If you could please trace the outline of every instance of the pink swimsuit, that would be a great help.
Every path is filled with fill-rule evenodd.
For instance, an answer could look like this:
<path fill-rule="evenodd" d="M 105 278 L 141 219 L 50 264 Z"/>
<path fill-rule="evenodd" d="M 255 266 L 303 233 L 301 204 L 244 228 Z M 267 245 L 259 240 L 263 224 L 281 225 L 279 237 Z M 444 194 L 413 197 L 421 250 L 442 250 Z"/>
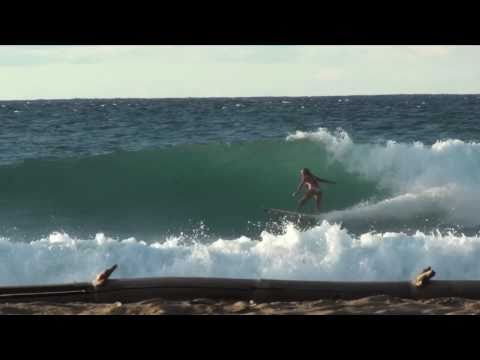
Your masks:
<path fill-rule="evenodd" d="M 303 180 L 306 185 L 307 185 L 309 191 L 310 190 L 314 190 L 318 191 L 319 189 L 319 185 L 316 179 L 313 178 L 307 175 L 305 177 L 305 174 Z"/>

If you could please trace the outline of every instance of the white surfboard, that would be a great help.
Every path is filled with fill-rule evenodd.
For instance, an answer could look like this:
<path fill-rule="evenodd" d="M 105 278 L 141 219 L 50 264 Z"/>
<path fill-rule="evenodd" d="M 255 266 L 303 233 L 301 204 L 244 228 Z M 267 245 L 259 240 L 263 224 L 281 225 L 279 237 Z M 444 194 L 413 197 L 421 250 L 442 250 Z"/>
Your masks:
<path fill-rule="evenodd" d="M 269 213 L 274 213 L 284 215 L 299 217 L 303 217 L 307 218 L 318 219 L 320 218 L 320 214 L 314 214 L 302 213 L 288 210 L 272 208 L 266 208 L 265 211 Z"/>

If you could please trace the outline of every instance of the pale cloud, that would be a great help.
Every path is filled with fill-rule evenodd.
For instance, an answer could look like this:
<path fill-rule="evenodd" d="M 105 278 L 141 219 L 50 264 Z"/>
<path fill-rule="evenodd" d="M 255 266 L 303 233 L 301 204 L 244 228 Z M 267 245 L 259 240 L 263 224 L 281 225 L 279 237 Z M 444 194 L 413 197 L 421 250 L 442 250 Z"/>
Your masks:
<path fill-rule="evenodd" d="M 176 97 L 243 96 L 304 96 L 435 92 L 449 93 L 480 93 L 480 46 L 139 46 L 0 46 L 0 99 L 99 97 Z"/>
<path fill-rule="evenodd" d="M 314 78 L 318 80 L 330 81 L 334 81 L 339 79 L 344 75 L 344 71 L 340 69 L 336 68 L 325 68 L 318 70 L 315 75 Z"/>
<path fill-rule="evenodd" d="M 105 61 L 119 60 L 126 56 L 131 56 L 144 47 L 139 46 L 72 46 L 68 47 L 57 48 L 55 54 L 56 58 L 68 63 L 93 63 Z"/>
<path fill-rule="evenodd" d="M 450 54 L 451 52 L 455 50 L 454 47 L 450 46 L 426 45 L 428 46 L 408 46 L 407 49 L 408 49 L 416 55 L 427 56 L 442 56 Z"/>
<path fill-rule="evenodd" d="M 7 66 L 42 65 L 46 64 L 77 63 L 93 63 L 105 61 L 119 60 L 126 56 L 130 56 L 135 55 L 136 51 L 144 49 L 140 46 L 0 46 L 0 66 Z"/>
<path fill-rule="evenodd" d="M 447 55 L 453 51 L 454 51 L 454 47 L 452 46 L 438 46 L 431 45 L 427 46 L 408 46 L 407 49 L 408 49 L 414 53 L 414 54 L 424 56 L 433 56 L 431 57 L 443 56 Z"/>

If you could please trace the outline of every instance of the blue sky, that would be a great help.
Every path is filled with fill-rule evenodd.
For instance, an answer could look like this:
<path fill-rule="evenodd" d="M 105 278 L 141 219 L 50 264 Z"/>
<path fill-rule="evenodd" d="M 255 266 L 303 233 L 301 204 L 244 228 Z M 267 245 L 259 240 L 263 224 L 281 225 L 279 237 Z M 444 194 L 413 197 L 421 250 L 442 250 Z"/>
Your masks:
<path fill-rule="evenodd" d="M 183 97 L 300 96 L 430 93 L 480 93 L 480 46 L 0 46 L 0 100 L 17 99 L 120 98 L 135 97 L 150 98 Z"/>

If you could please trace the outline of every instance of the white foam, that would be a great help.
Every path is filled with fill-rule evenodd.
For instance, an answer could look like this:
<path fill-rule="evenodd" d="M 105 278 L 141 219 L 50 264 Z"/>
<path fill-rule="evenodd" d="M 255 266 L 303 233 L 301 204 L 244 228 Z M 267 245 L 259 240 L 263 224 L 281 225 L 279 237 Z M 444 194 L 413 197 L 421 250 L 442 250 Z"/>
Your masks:
<path fill-rule="evenodd" d="M 438 279 L 480 279 L 480 237 L 436 233 L 426 234 L 419 232 L 413 235 L 398 233 L 365 233 L 355 237 L 338 225 L 325 222 L 307 231 L 300 232 L 289 223 L 281 235 L 263 232 L 259 239 L 251 239 L 243 236 L 232 240 L 221 239 L 208 243 L 187 243 L 180 237 L 173 237 L 149 244 L 132 238 L 121 240 L 116 240 L 99 233 L 93 239 L 76 239 L 62 233 L 53 233 L 46 238 L 28 243 L 15 242 L 4 238 L 0 239 L 0 285 L 11 285 L 91 281 L 97 273 L 114 264 L 120 265 L 113 277 L 184 276 L 290 279 L 303 280 L 409 280 L 425 266 L 430 265 L 436 270 Z"/>
<path fill-rule="evenodd" d="M 391 219 L 397 221 L 406 220 L 433 212 L 438 215 L 454 217 L 454 207 L 448 211 L 442 206 L 449 201 L 453 201 L 450 196 L 454 192 L 453 188 L 443 187 L 438 188 L 433 188 L 413 194 L 409 193 L 403 194 L 376 202 L 366 201 L 356 205 L 349 209 L 333 211 L 325 214 L 323 218 L 331 221 L 356 220 Z M 464 219 L 458 219 L 457 225 L 463 223 Z M 469 219 L 465 219 L 467 223 Z M 475 222 L 475 219 L 470 220 Z"/>
<path fill-rule="evenodd" d="M 322 144 L 330 155 L 332 160 L 340 161 L 347 170 L 377 183 L 392 194 L 391 198 L 374 205 L 370 202 L 356 206 L 352 211 L 357 214 L 369 212 L 373 216 L 390 216 L 394 214 L 418 214 L 419 210 L 426 211 L 441 212 L 446 216 L 445 220 L 462 225 L 477 226 L 480 222 L 477 215 L 480 198 L 480 144 L 453 139 L 438 141 L 429 146 L 420 142 L 408 143 L 398 143 L 390 140 L 384 144 L 355 144 L 347 133 L 339 128 L 334 134 L 323 128 L 319 128 L 316 132 L 297 132 L 287 137 L 287 141 L 314 141 Z"/>

